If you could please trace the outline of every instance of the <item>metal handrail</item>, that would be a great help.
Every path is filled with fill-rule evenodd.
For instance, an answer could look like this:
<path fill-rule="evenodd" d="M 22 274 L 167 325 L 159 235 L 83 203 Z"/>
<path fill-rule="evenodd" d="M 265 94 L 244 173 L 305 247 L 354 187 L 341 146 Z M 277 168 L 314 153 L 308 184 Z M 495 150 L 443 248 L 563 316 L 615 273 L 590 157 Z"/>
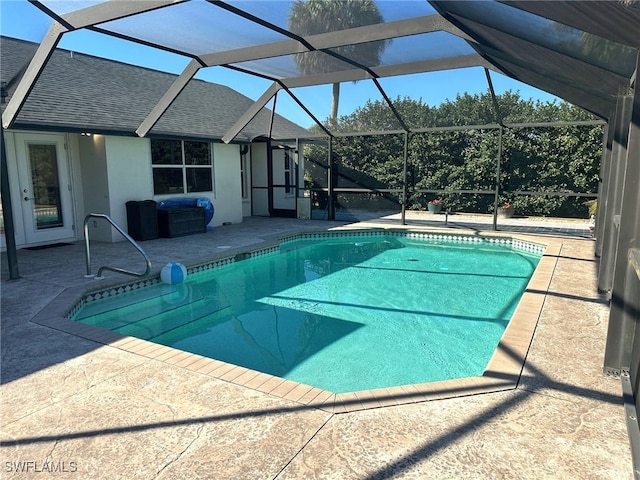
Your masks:
<path fill-rule="evenodd" d="M 143 273 L 139 273 L 116 267 L 102 266 L 97 271 L 96 279 L 100 279 L 105 278 L 100 274 L 105 270 L 121 273 L 138 277 L 148 276 L 151 271 L 151 263 L 147 255 L 137 243 L 134 239 L 129 236 L 112 218 L 105 214 L 91 213 L 85 217 L 83 227 L 84 231 L 85 249 L 85 254 L 87 269 L 87 273 L 85 277 L 89 278 L 94 276 L 91 272 L 91 266 L 88 223 L 90 218 L 101 218 L 106 220 L 136 248 L 143 256 L 146 262 L 146 269 Z"/>

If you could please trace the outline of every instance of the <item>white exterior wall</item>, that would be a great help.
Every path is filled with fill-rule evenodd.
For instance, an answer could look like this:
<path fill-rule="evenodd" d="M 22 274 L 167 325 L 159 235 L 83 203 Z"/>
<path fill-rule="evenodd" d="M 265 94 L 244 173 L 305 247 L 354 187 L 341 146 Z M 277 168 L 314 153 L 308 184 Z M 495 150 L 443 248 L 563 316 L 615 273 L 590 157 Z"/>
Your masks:
<path fill-rule="evenodd" d="M 85 216 L 84 201 L 84 181 L 82 174 L 80 148 L 79 140 L 81 136 L 77 134 L 68 134 L 67 138 L 68 159 L 69 161 L 72 193 L 73 214 L 74 220 L 75 238 L 81 241 L 84 237 L 83 224 Z"/>
<path fill-rule="evenodd" d="M 153 178 L 151 160 L 150 140 L 125 137 L 106 137 L 106 159 L 108 174 L 109 215 L 121 226 L 126 229 L 126 202 L 132 200 L 138 201 L 152 199 L 158 202 L 171 198 L 188 197 L 208 197 L 214 205 L 214 216 L 209 226 L 218 226 L 227 222 L 242 223 L 242 199 L 240 177 L 239 145 L 213 144 L 214 178 L 213 182 L 214 192 L 196 192 L 183 195 L 153 195 Z M 111 241 L 121 241 L 123 237 L 112 228 Z"/>
<path fill-rule="evenodd" d="M 132 200 L 142 200 L 153 199 L 153 181 L 152 177 L 150 139 L 126 137 L 108 136 L 105 139 L 105 148 L 107 169 L 109 216 L 126 231 L 127 227 L 126 202 Z M 115 229 L 111 229 L 111 241 L 124 241 L 123 237 Z"/>
<path fill-rule="evenodd" d="M 77 140 L 82 178 L 85 185 L 83 199 L 83 210 L 80 215 L 82 226 L 85 216 L 92 213 L 110 214 L 108 183 L 107 161 L 105 147 L 105 137 L 101 135 L 93 135 L 89 137 L 82 136 Z M 107 242 L 111 242 L 111 226 L 103 220 L 89 221 L 89 239 Z"/>
<path fill-rule="evenodd" d="M 67 159 L 72 192 L 74 235 L 76 240 L 83 240 L 83 220 L 89 213 L 99 213 L 108 215 L 126 231 L 127 227 L 126 201 L 151 199 L 159 201 L 180 196 L 172 195 L 154 196 L 151 157 L 150 140 L 145 138 L 95 135 L 83 136 L 76 134 L 65 134 L 65 139 Z M 241 223 L 243 216 L 243 204 L 240 173 L 240 154 L 238 145 L 212 144 L 214 161 L 214 192 L 201 192 L 182 195 L 186 197 L 207 197 L 211 199 L 215 210 L 211 226 L 217 226 L 227 222 Z M 26 245 L 21 205 L 22 200 L 20 177 L 18 170 L 15 134 L 24 132 L 5 131 L 5 143 L 13 209 L 16 246 Z M 111 242 L 125 241 L 123 237 L 104 220 L 89 221 L 89 235 L 92 240 Z M 5 240 L 2 234 L 1 248 L 5 248 Z"/>
<path fill-rule="evenodd" d="M 214 207 L 214 216 L 210 225 L 217 226 L 227 222 L 234 223 L 241 223 L 243 218 L 242 203 L 241 177 L 240 172 L 240 146 L 231 144 L 219 144 L 213 144 L 214 170 L 214 198 L 211 199 Z"/>

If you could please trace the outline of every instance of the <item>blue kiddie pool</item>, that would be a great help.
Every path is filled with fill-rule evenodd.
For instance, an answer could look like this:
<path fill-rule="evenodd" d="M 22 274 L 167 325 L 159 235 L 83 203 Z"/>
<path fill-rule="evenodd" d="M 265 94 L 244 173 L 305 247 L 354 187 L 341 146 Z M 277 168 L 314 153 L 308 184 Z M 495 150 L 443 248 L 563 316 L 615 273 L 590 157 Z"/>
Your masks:
<path fill-rule="evenodd" d="M 209 225 L 214 215 L 214 207 L 211 201 L 208 197 L 191 198 L 187 197 L 185 198 L 178 198 L 165 200 L 158 202 L 157 207 L 159 209 L 166 209 L 174 207 L 201 207 L 205 209 L 205 223 L 209 231 L 214 228 Z"/>

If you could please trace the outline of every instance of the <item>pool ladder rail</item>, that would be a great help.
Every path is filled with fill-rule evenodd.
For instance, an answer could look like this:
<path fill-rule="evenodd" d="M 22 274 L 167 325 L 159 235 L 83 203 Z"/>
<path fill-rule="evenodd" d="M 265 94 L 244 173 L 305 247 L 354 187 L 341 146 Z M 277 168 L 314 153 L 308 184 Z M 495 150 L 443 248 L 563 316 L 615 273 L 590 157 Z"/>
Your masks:
<path fill-rule="evenodd" d="M 134 239 L 129 236 L 112 218 L 105 214 L 91 213 L 85 217 L 83 226 L 85 246 L 85 255 L 87 272 L 84 278 L 93 278 L 94 276 L 91 272 L 90 243 L 89 236 L 89 220 L 92 218 L 103 219 L 107 221 L 130 243 L 143 255 L 146 263 L 146 268 L 143 273 L 139 273 L 116 267 L 102 266 L 98 269 L 95 279 L 103 279 L 102 272 L 106 270 L 138 277 L 148 276 L 151 271 L 151 263 L 147 255 Z"/>

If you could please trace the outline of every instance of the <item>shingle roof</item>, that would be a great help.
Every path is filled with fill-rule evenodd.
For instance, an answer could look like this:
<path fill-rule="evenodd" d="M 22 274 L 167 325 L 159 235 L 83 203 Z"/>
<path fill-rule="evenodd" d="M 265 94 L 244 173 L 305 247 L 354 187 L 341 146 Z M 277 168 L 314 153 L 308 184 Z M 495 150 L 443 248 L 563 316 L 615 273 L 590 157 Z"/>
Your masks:
<path fill-rule="evenodd" d="M 46 66 L 14 124 L 14 128 L 36 128 L 132 135 L 177 77 L 172 74 L 78 53 L 57 49 Z M 150 136 L 165 135 L 218 140 L 230 129 L 241 115 L 253 104 L 253 100 L 226 86 L 194 79 L 188 85 L 151 131 Z M 7 37 L 0 37 L 0 78 L 9 84 L 9 95 L 12 94 L 22 69 L 30 60 L 37 47 L 34 43 Z M 271 112 L 264 108 L 238 136 L 237 140 L 249 140 L 259 136 L 267 136 Z M 306 129 L 276 114 L 274 121 L 273 138 L 294 138 L 305 135 Z"/>
<path fill-rule="evenodd" d="M 1 55 L 0 62 L 0 81 L 10 84 L 18 81 L 23 69 L 25 68 L 37 49 L 37 44 L 33 43 L 0 36 L 0 51 Z"/>

